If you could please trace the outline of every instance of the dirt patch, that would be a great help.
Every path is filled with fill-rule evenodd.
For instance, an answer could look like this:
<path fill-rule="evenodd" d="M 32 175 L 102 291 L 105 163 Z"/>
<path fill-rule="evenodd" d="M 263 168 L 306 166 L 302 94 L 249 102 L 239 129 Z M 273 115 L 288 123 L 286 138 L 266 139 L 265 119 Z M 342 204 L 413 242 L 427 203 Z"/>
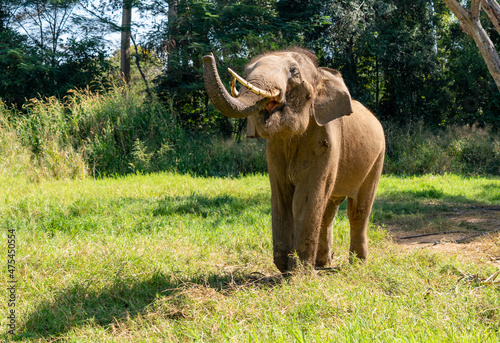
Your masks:
<path fill-rule="evenodd" d="M 457 209 L 451 212 L 430 213 L 420 217 L 413 224 L 409 218 L 402 221 L 396 220 L 385 224 L 394 242 L 398 244 L 404 249 L 430 249 L 441 252 L 460 255 L 465 259 L 486 262 L 500 263 L 500 206 L 489 206 L 487 207 L 469 207 L 465 209 Z"/>

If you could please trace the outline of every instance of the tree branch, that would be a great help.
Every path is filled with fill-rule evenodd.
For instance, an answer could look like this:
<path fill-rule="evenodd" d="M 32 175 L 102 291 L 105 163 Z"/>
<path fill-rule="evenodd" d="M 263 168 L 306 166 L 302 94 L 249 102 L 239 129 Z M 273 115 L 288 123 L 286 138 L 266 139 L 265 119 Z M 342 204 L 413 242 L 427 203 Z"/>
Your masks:
<path fill-rule="evenodd" d="M 492 0 L 482 0 L 481 3 L 482 7 L 495 27 L 497 32 L 500 34 L 500 6 L 496 1 Z"/>
<path fill-rule="evenodd" d="M 472 0 L 471 5 L 471 9 L 470 11 L 472 20 L 476 21 L 479 20 L 481 5 L 481 0 Z"/>
<path fill-rule="evenodd" d="M 20 27 L 23 29 L 27 37 L 29 37 L 38 47 L 42 49 L 44 48 L 42 42 L 38 41 L 35 37 L 31 35 L 29 30 L 23 25 L 20 19 L 16 17 L 15 19 L 19 26 Z"/>
<path fill-rule="evenodd" d="M 136 55 L 135 62 L 136 60 L 136 65 L 138 69 L 145 84 L 147 93 L 150 99 L 152 96 L 152 94 L 147 81 L 145 74 L 144 74 L 140 65 L 139 58 L 139 52 L 138 47 L 132 34 L 130 37 L 134 45 L 136 51 Z"/>
<path fill-rule="evenodd" d="M 443 1 L 447 6 L 459 20 L 460 21 L 464 18 L 468 17 L 469 11 L 467 10 L 463 7 L 455 0 L 443 0 Z"/>
<path fill-rule="evenodd" d="M 459 20 L 460 26 L 465 33 L 470 36 L 472 34 L 470 26 L 471 18 L 471 13 L 461 5 L 455 0 L 442 0 L 457 18 Z"/>
<path fill-rule="evenodd" d="M 455 15 L 459 21 L 461 27 L 475 42 L 488 68 L 488 69 L 496 84 L 498 89 L 500 90 L 500 58 L 493 43 L 492 42 L 487 33 L 482 26 L 480 21 L 479 14 L 481 1 L 487 2 L 484 0 L 472 0 L 471 8 L 472 12 L 470 12 L 463 7 L 455 0 L 442 0 Z"/>
<path fill-rule="evenodd" d="M 124 29 L 119 25 L 118 25 L 104 17 L 100 15 L 94 11 L 88 8 L 83 4 L 81 0 L 77 0 L 80 5 L 84 10 L 85 11 L 90 14 L 96 18 L 102 23 L 109 25 L 114 31 L 120 32 Z"/>

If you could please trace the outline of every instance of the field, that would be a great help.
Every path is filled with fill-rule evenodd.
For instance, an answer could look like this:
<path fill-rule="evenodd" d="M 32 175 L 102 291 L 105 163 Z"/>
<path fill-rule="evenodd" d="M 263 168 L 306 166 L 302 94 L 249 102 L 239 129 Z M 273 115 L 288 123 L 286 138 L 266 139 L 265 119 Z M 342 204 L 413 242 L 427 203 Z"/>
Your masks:
<path fill-rule="evenodd" d="M 4 340 L 35 342 L 154 342 L 159 341 L 190 342 L 499 342 L 500 335 L 500 234 L 500 179 L 496 177 L 464 177 L 452 175 L 408 177 L 384 176 L 381 182 L 370 226 L 370 256 L 367 263 L 348 264 L 348 225 L 344 206 L 334 224 L 334 269 L 315 273 L 300 270 L 290 278 L 283 279 L 273 265 L 270 223 L 270 190 L 266 175 L 231 178 L 205 178 L 169 173 L 97 179 L 69 180 L 41 180 L 38 184 L 15 177 L 0 176 L 0 207 L 2 270 L 0 278 L 4 286 L 13 278 L 17 281 L 15 291 L 15 335 L 3 335 Z M 10 273 L 6 258 L 8 234 L 15 235 L 15 271 Z M 7 327 L 9 306 L 1 301 L 2 329 Z M 470 237 L 485 232 L 490 234 Z M 462 239 L 461 243 L 448 242 Z"/>

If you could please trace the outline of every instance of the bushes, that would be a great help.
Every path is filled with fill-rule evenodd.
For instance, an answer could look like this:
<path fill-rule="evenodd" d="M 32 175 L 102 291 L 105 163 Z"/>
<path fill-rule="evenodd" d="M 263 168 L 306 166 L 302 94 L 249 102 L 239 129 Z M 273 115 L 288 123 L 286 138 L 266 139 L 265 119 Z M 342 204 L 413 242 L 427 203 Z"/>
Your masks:
<path fill-rule="evenodd" d="M 14 174 L 24 174 L 34 181 L 43 178 L 83 178 L 89 175 L 100 176 L 141 172 L 146 173 L 164 170 L 204 176 L 232 176 L 267 172 L 264 140 L 245 139 L 239 143 L 233 139 L 225 140 L 208 132 L 187 133 L 183 130 L 173 108 L 167 108 L 154 98 L 150 99 L 135 91 L 117 87 L 105 94 L 96 94 L 87 90 L 75 91 L 63 102 L 51 97 L 43 101 L 32 100 L 19 112 L 0 103 L 0 172 Z M 489 174 L 500 175 L 500 135 L 489 130 L 473 126 L 453 126 L 434 132 L 420 124 L 410 129 L 402 129 L 387 125 L 386 130 L 387 147 L 385 173 L 392 174 L 458 173 L 463 174 Z"/>
<path fill-rule="evenodd" d="M 385 166 L 385 173 L 394 174 L 424 174 L 428 173 L 439 174 L 447 173 L 470 174 L 487 174 L 500 175 L 500 135 L 488 129 L 471 126 L 450 126 L 441 131 L 433 132 L 422 124 L 418 124 L 414 128 L 405 130 L 390 128 L 386 129 L 387 148 Z"/>
<path fill-rule="evenodd" d="M 180 128 L 172 108 L 167 108 L 156 99 L 146 98 L 144 94 L 117 87 L 105 94 L 93 93 L 87 90 L 75 91 L 63 102 L 51 97 L 43 101 L 34 99 L 24 106 L 22 113 L 14 109 L 8 109 L 4 104 L 0 104 L 0 166 L 4 173 L 25 174 L 35 180 L 46 177 L 61 178 L 71 178 L 84 177 L 90 174 L 98 176 L 165 170 L 208 176 L 224 176 L 266 172 L 264 141 L 251 141 L 235 142 L 231 140 L 225 141 L 208 133 L 189 135 Z"/>

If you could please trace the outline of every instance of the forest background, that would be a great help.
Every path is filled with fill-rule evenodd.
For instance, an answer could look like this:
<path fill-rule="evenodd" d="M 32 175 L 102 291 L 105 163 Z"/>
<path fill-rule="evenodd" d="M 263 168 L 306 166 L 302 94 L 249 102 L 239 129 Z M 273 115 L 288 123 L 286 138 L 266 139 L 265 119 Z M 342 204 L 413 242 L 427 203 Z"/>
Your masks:
<path fill-rule="evenodd" d="M 442 1 L 358 0 L 348 1 L 248 0 L 238 1 L 198 0 L 112 0 L 102 1 L 78 0 L 0 0 L 0 167 L 5 172 L 26 174 L 35 181 L 45 177 L 66 178 L 167 170 L 201 175 L 232 176 L 266 171 L 263 140 L 243 140 L 245 121 L 225 118 L 212 107 L 204 90 L 201 57 L 211 51 L 216 56 L 223 80 L 230 81 L 227 66 L 241 72 L 248 60 L 267 51 L 299 46 L 312 50 L 318 56 L 320 65 L 340 70 L 353 97 L 368 106 L 383 123 L 387 138 L 386 173 L 407 174 L 439 173 L 489 174 L 500 175 L 500 94 L 473 40 L 461 31 L 459 23 Z M 119 67 L 119 55 L 105 38 L 107 33 L 120 33 L 123 29 L 121 18 L 125 5 L 135 10 L 131 28 L 132 79 L 124 86 Z M 495 45 L 500 47 L 500 37 L 484 13 L 483 25 Z"/>

